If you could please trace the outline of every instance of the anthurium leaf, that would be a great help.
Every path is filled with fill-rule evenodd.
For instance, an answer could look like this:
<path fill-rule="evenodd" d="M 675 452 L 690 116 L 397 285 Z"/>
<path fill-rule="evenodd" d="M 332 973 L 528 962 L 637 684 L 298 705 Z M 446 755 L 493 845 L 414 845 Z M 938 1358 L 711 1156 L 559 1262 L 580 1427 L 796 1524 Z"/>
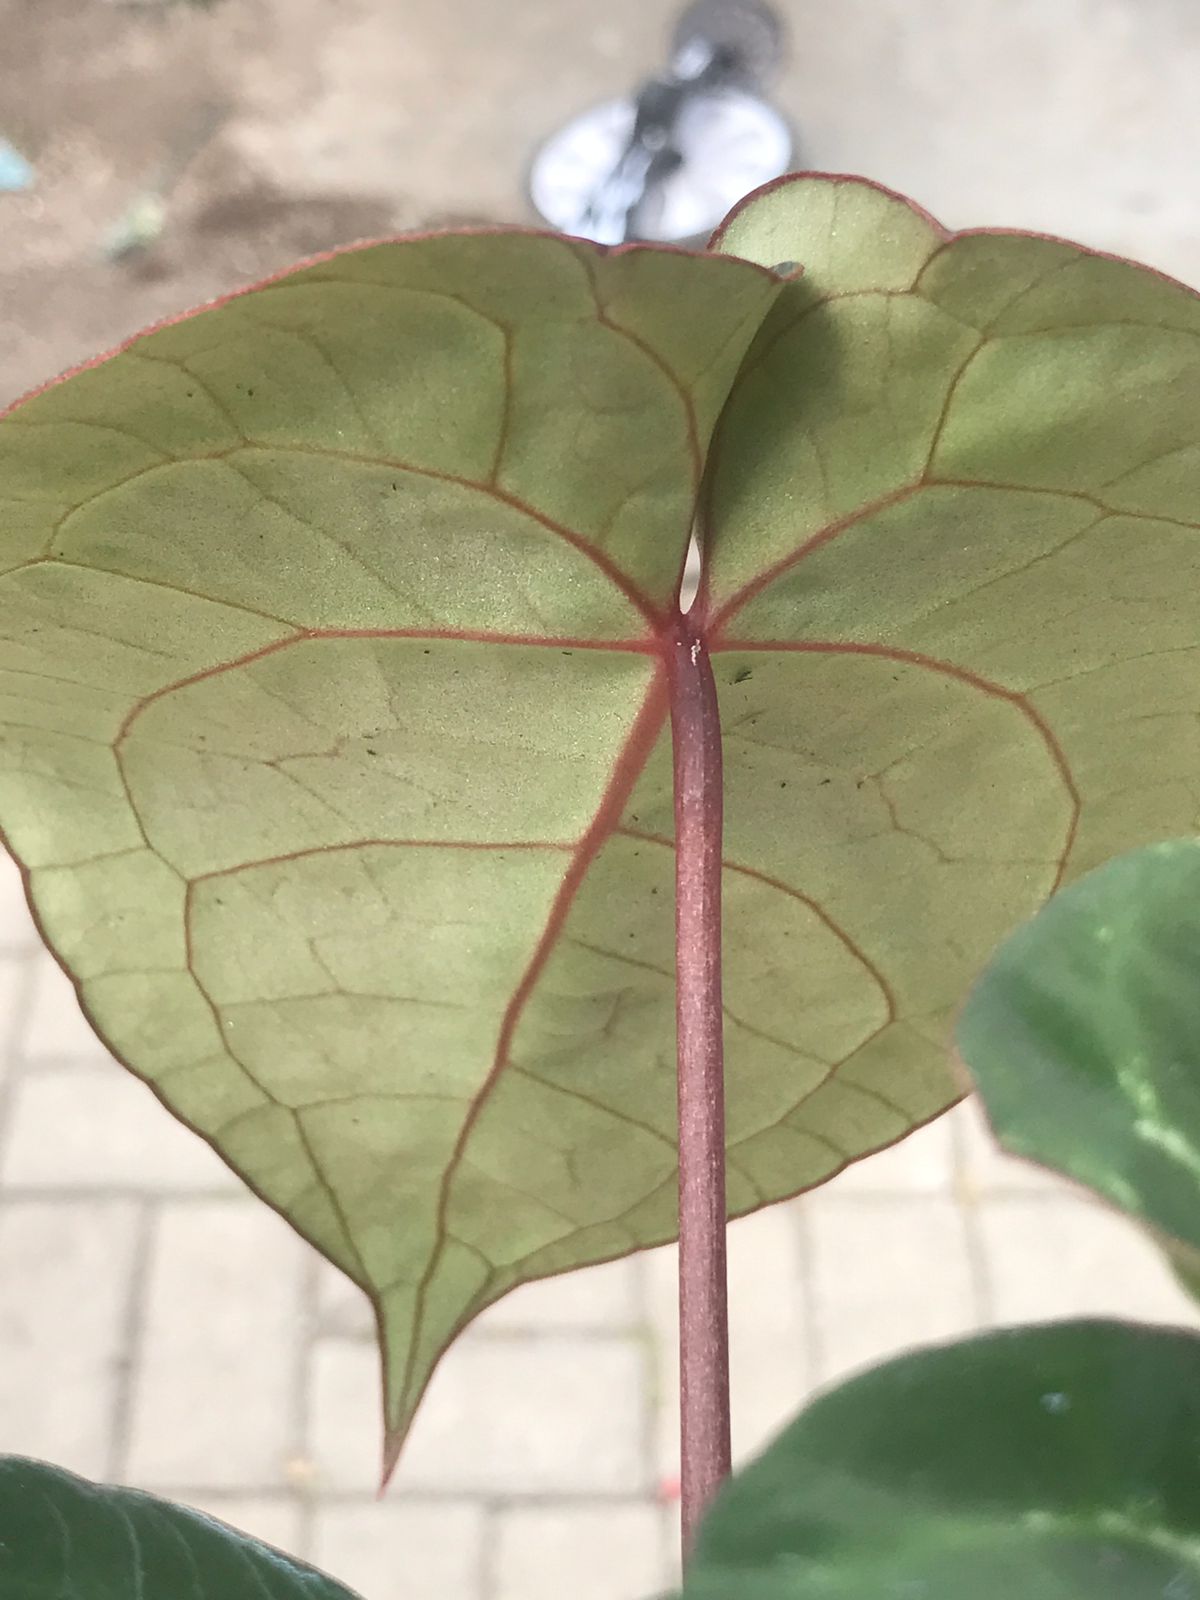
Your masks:
<path fill-rule="evenodd" d="M 137 1491 L 95 1485 L 58 1468 L 24 1458 L 0 1457 L 0 1593 L 8 1600 L 214 1600 L 356 1600 L 353 1592 L 312 1568 L 205 1515 Z"/>
<path fill-rule="evenodd" d="M 1107 1321 L 1083 1321 L 1001 1331 L 910 1354 L 867 1372 L 816 1399 L 759 1458 L 725 1487 L 702 1524 L 682 1600 L 981 1600 L 1200 1600 L 1200 1340 L 1183 1332 Z"/>
<path fill-rule="evenodd" d="M 1059 1169 L 1140 1218 L 1175 1246 L 1182 1276 L 1194 1269 L 1185 1252 L 1200 1251 L 1200 839 L 1165 841 L 1115 859 L 1058 894 L 1002 945 L 971 992 L 957 1027 L 958 1049 L 978 1087 L 999 1141 L 1010 1151 Z"/>
<path fill-rule="evenodd" d="M 763 193 L 738 213 L 724 244 L 759 263 L 647 249 L 613 253 L 537 235 L 445 236 L 346 253 L 149 336 L 0 420 L 0 719 L 0 821 L 26 869 L 40 922 L 104 1040 L 313 1242 L 369 1291 L 380 1314 L 392 1454 L 439 1353 L 477 1311 L 519 1282 L 665 1240 L 675 1233 L 672 801 L 663 664 L 697 491 L 710 569 L 696 614 L 715 655 L 726 733 L 726 995 L 730 1209 L 738 1213 L 808 1187 L 946 1107 L 956 1092 L 943 1057 L 951 1012 L 995 945 L 1069 873 L 1154 837 L 1183 809 L 1191 770 L 1182 702 L 1200 619 L 1184 479 L 1197 480 L 1200 310 L 1181 287 L 1079 250 L 1005 235 L 947 240 L 921 213 L 865 184 L 805 179 Z M 1118 478 L 1111 517 L 1075 457 L 1093 439 Z M 796 261 L 805 272 L 785 285 L 761 267 Z M 1012 369 L 987 378 L 994 347 Z"/>

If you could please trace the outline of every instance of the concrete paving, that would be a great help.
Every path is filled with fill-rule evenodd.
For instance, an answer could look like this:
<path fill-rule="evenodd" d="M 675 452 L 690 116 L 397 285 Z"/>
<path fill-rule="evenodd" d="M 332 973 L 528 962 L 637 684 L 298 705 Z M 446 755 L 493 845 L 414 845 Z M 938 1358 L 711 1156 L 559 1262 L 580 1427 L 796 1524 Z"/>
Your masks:
<path fill-rule="evenodd" d="M 522 1289 L 484 1315 L 441 1364 L 389 1496 L 377 1501 L 378 1377 L 369 1316 L 360 1292 L 316 1257 L 98 1045 L 78 1014 L 70 988 L 37 941 L 7 864 L 0 905 L 0 1416 L 5 1450 L 51 1459 L 85 1474 L 146 1487 L 199 1507 L 321 1564 L 377 1600 L 647 1600 L 674 1572 L 676 1447 L 674 1251 L 667 1249 Z M 804 1199 L 733 1224 L 730 1259 L 735 1449 L 740 1460 L 755 1452 L 817 1387 L 904 1348 L 999 1323 L 1094 1313 L 1200 1326 L 1200 1316 L 1133 1226 L 1039 1171 L 995 1154 L 973 1110 L 964 1107 Z"/>
<path fill-rule="evenodd" d="M 375 1501 L 378 1430 L 375 1362 L 362 1302 L 95 1044 L 56 968 L 38 948 L 12 872 L 3 874 L 0 901 L 0 1447 L 174 1495 L 316 1561 L 378 1600 L 635 1600 L 668 1583 L 674 1568 L 674 1264 L 669 1250 L 523 1290 L 484 1316 L 441 1365 L 390 1496 Z M 520 176 L 534 141 L 579 107 L 621 89 L 654 57 L 671 8 L 654 0 L 511 0 L 228 0 L 207 33 L 191 18 L 132 36 L 106 3 L 0 0 L 5 47 L 0 86 L 47 175 L 40 194 L 0 204 L 0 399 L 162 315 L 340 238 L 448 219 L 525 219 Z M 1187 0 L 788 0 L 794 53 L 779 90 L 808 166 L 865 173 L 911 193 L 947 223 L 1033 226 L 1127 253 L 1199 282 L 1200 11 Z M 1199 1325 L 1195 1311 L 1135 1229 L 1063 1185 L 994 1153 L 971 1111 L 961 1110 L 798 1203 L 750 1217 L 731 1229 L 735 1429 L 739 1456 L 755 1449 L 816 1386 L 912 1344 L 1000 1322 L 1093 1312 Z M 133 273 L 98 260 L 96 241 L 181 112 L 219 95 L 231 106 L 221 134 L 188 171 L 164 245 Z M 140 123 L 117 90 L 145 85 Z M 212 223 L 225 185 L 241 203 Z M 44 91 L 20 88 L 36 66 Z"/>

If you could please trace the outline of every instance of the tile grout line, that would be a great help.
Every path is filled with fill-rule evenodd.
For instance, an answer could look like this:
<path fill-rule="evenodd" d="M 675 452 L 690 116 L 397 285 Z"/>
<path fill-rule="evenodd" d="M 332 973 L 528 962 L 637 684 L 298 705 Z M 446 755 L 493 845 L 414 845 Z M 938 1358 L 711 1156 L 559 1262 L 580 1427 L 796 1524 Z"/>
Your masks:
<path fill-rule="evenodd" d="M 50 1205 L 72 1205 L 80 1203 L 113 1200 L 138 1203 L 152 1201 L 162 1204 L 181 1205 L 210 1205 L 215 1202 L 236 1204 L 245 1202 L 251 1192 L 239 1180 L 237 1188 L 203 1189 L 178 1189 L 155 1184 L 105 1183 L 90 1181 L 76 1186 L 60 1182 L 43 1184 L 27 1182 L 3 1184 L 5 1198 L 16 1200 L 36 1201 Z"/>
<path fill-rule="evenodd" d="M 99 1073 L 103 1074 L 114 1068 L 119 1071 L 129 1073 L 129 1069 L 108 1052 L 97 1036 L 92 1053 L 87 1054 L 37 1050 L 26 1055 L 26 1065 L 40 1073 L 54 1074 L 56 1073 L 89 1076 Z M 137 1074 L 132 1072 L 133 1079 L 138 1082 Z M 36 958 L 32 964 L 36 967 L 38 963 Z"/>
<path fill-rule="evenodd" d="M 635 1291 L 635 1304 L 638 1320 L 636 1332 L 643 1349 L 642 1418 L 642 1451 L 649 1491 L 642 1497 L 658 1510 L 658 1565 L 665 1582 L 671 1567 L 674 1538 L 670 1503 L 663 1498 L 662 1465 L 658 1458 L 659 1416 L 664 1406 L 661 1389 L 662 1367 L 660 1344 L 661 1338 L 651 1311 L 650 1252 L 642 1249 L 631 1256 Z"/>
<path fill-rule="evenodd" d="M 4 1186 L 2 1175 L 8 1140 L 10 1117 L 18 1084 L 24 1080 L 29 1063 L 24 1036 L 32 1016 L 35 991 L 36 952 L 31 951 L 12 959 L 16 975 L 17 989 L 15 1001 L 7 1023 L 0 1034 L 0 1048 L 4 1053 L 9 1070 L 0 1079 L 0 1190 L 5 1200 L 22 1197 L 20 1192 Z"/>
<path fill-rule="evenodd" d="M 140 1374 L 139 1370 L 145 1342 L 148 1290 L 152 1261 L 157 1252 L 157 1239 L 160 1208 L 154 1199 L 142 1198 L 135 1228 L 134 1251 L 124 1313 L 121 1322 L 121 1339 L 109 1419 L 106 1476 L 111 1483 L 126 1483 L 132 1435 L 134 1409 Z"/>
<path fill-rule="evenodd" d="M 321 1507 L 470 1506 L 497 1513 L 513 1508 L 558 1511 L 567 1510 L 644 1508 L 652 1498 L 646 1494 L 620 1490 L 586 1489 L 558 1493 L 543 1490 L 512 1494 L 489 1490 L 418 1488 L 390 1491 L 382 1503 L 375 1489 L 364 1487 L 358 1489 L 330 1488 L 318 1496 Z M 164 1482 L 145 1486 L 148 1492 L 158 1497 L 188 1502 L 194 1497 L 214 1505 L 239 1502 L 250 1498 L 277 1506 L 291 1505 L 295 1492 L 285 1484 L 266 1486 Z"/>
<path fill-rule="evenodd" d="M 924 1187 L 902 1187 L 827 1193 L 822 1185 L 795 1198 L 814 1201 L 817 1207 L 869 1208 L 884 1202 L 908 1204 L 913 1201 L 949 1198 L 959 1205 L 973 1192 L 970 1180 L 963 1178 L 964 1191 L 960 1192 L 956 1179 Z M 1004 1193 L 1027 1199 L 1043 1196 L 1046 1192 L 1045 1186 L 1032 1181 L 1027 1186 L 1017 1185 L 1005 1189 Z M 782 1201 L 774 1204 L 786 1204 L 790 1202 Z"/>
<path fill-rule="evenodd" d="M 632 1258 L 636 1321 L 627 1332 L 636 1338 L 641 1353 L 640 1402 L 640 1448 L 646 1484 L 652 1492 L 657 1489 L 660 1469 L 657 1457 L 658 1432 L 656 1411 L 661 1409 L 661 1398 L 659 1394 L 660 1370 L 658 1339 L 650 1309 L 650 1294 L 647 1252 L 639 1251 Z"/>
<path fill-rule="evenodd" d="M 482 1516 L 482 1527 L 475 1575 L 476 1583 L 476 1594 L 463 1600 L 493 1600 L 497 1586 L 500 1522 L 508 1502 L 485 1499 L 475 1499 L 471 1503 L 479 1506 Z"/>
<path fill-rule="evenodd" d="M 952 1172 L 952 1195 L 963 1227 L 973 1308 L 979 1328 L 994 1327 L 996 1320 L 986 1246 L 981 1226 L 978 1188 L 970 1175 L 968 1141 L 965 1125 L 961 1117 L 954 1117 L 951 1134 Z"/>
<path fill-rule="evenodd" d="M 139 1201 L 151 1200 L 178 1205 L 244 1202 L 252 1193 L 239 1179 L 236 1187 L 204 1188 L 170 1188 L 158 1184 L 100 1183 L 92 1181 L 75 1186 L 59 1182 L 42 1184 L 28 1181 L 2 1184 L 7 1199 L 69 1205 L 86 1201 L 114 1200 Z M 638 1323 L 582 1323 L 532 1324 L 472 1329 L 469 1337 L 494 1342 L 554 1337 L 563 1334 L 597 1340 L 626 1337 L 639 1331 Z M 946 1190 L 881 1190 L 870 1194 L 840 1195 L 817 1198 L 817 1205 L 864 1209 L 881 1202 L 906 1203 L 914 1199 L 945 1197 Z M 1027 1187 L 1010 1185 L 988 1197 L 998 1202 L 1043 1199 L 1049 1192 L 1044 1184 L 1031 1184 Z M 359 1343 L 374 1337 L 372 1333 L 334 1332 L 327 1336 Z M 1097 1207 L 1104 1203 L 1082 1191 L 1075 1197 Z M 784 1199 L 768 1209 L 793 1203 Z M 961 1205 L 958 1193 L 949 1196 Z M 816 1199 L 820 1190 L 808 1192 Z"/>
<path fill-rule="evenodd" d="M 314 1356 L 318 1335 L 318 1305 L 321 1259 L 315 1249 L 310 1247 L 303 1268 L 299 1310 L 300 1334 L 297 1344 L 293 1382 L 293 1458 L 299 1469 L 296 1481 L 289 1493 L 289 1500 L 295 1505 L 297 1514 L 297 1554 L 307 1560 L 313 1559 L 316 1509 L 310 1441 L 312 1422 L 311 1388 Z"/>
<path fill-rule="evenodd" d="M 814 1264 L 815 1248 L 810 1219 L 810 1208 L 802 1202 L 796 1207 L 797 1227 L 797 1263 L 801 1288 L 803 1352 L 809 1375 L 808 1391 L 810 1396 L 822 1383 L 824 1359 L 823 1342 L 820 1335 L 816 1301 Z"/>

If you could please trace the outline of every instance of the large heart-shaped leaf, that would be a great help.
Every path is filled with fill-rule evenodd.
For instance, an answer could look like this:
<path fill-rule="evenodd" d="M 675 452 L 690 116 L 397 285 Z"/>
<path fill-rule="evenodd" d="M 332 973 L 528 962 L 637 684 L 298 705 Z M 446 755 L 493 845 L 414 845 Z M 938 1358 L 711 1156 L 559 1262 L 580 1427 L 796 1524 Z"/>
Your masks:
<path fill-rule="evenodd" d="M 682 1600 L 1001 1600 L 1200 1600 L 1200 1340 L 1186 1333 L 1114 1322 L 1086 1321 L 996 1332 L 908 1355 L 867 1372 L 817 1399 L 752 1465 L 725 1486 L 702 1525 Z"/>
<path fill-rule="evenodd" d="M 4 750 L 0 820 L 28 871 L 36 912 L 102 1037 L 316 1245 L 367 1288 L 380 1312 L 392 1451 L 440 1352 L 472 1315 L 518 1282 L 671 1238 L 675 1229 L 671 800 L 663 662 L 701 470 L 715 425 L 699 518 L 710 561 L 696 617 L 715 653 L 727 737 L 726 972 L 731 1210 L 801 1191 L 944 1108 L 956 1094 L 942 1057 L 949 1013 L 993 947 L 1069 873 L 1180 825 L 1192 756 L 1161 714 L 1183 718 L 1200 618 L 1186 484 L 1199 484 L 1200 306 L 1186 291 L 1133 267 L 1020 235 L 946 237 L 918 211 L 866 184 L 814 179 L 767 190 L 735 217 L 724 246 L 764 264 L 805 263 L 792 283 L 735 260 L 654 250 L 611 253 L 535 235 L 445 236 L 346 253 L 164 330 L 21 406 L 0 424 L 0 523 Z M 1113 719 L 1129 716 L 1119 759 L 1112 760 Z"/>
<path fill-rule="evenodd" d="M 1166 841 L 1117 858 L 1055 896 L 1042 911 L 1007 940 L 972 991 L 956 1029 L 959 1050 L 977 1085 L 1000 1143 L 1013 1153 L 1046 1163 L 1096 1190 L 1164 1235 L 1185 1270 L 1200 1261 L 1200 839 Z"/>
<path fill-rule="evenodd" d="M 0 1457 L 0 1593 L 8 1600 L 356 1600 L 351 1591 L 313 1569 L 202 1514 L 137 1491 L 95 1485 L 55 1467 L 22 1458 Z"/>

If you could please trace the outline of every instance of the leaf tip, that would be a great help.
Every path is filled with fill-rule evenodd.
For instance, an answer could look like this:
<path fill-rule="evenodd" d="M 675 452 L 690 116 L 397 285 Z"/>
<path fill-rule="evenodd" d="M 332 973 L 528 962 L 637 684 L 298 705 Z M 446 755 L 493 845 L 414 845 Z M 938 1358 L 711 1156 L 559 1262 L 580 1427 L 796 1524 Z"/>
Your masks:
<path fill-rule="evenodd" d="M 396 1470 L 406 1435 L 406 1430 L 389 1426 L 385 1428 L 380 1479 L 376 1498 L 381 1500 L 389 1487 Z"/>

